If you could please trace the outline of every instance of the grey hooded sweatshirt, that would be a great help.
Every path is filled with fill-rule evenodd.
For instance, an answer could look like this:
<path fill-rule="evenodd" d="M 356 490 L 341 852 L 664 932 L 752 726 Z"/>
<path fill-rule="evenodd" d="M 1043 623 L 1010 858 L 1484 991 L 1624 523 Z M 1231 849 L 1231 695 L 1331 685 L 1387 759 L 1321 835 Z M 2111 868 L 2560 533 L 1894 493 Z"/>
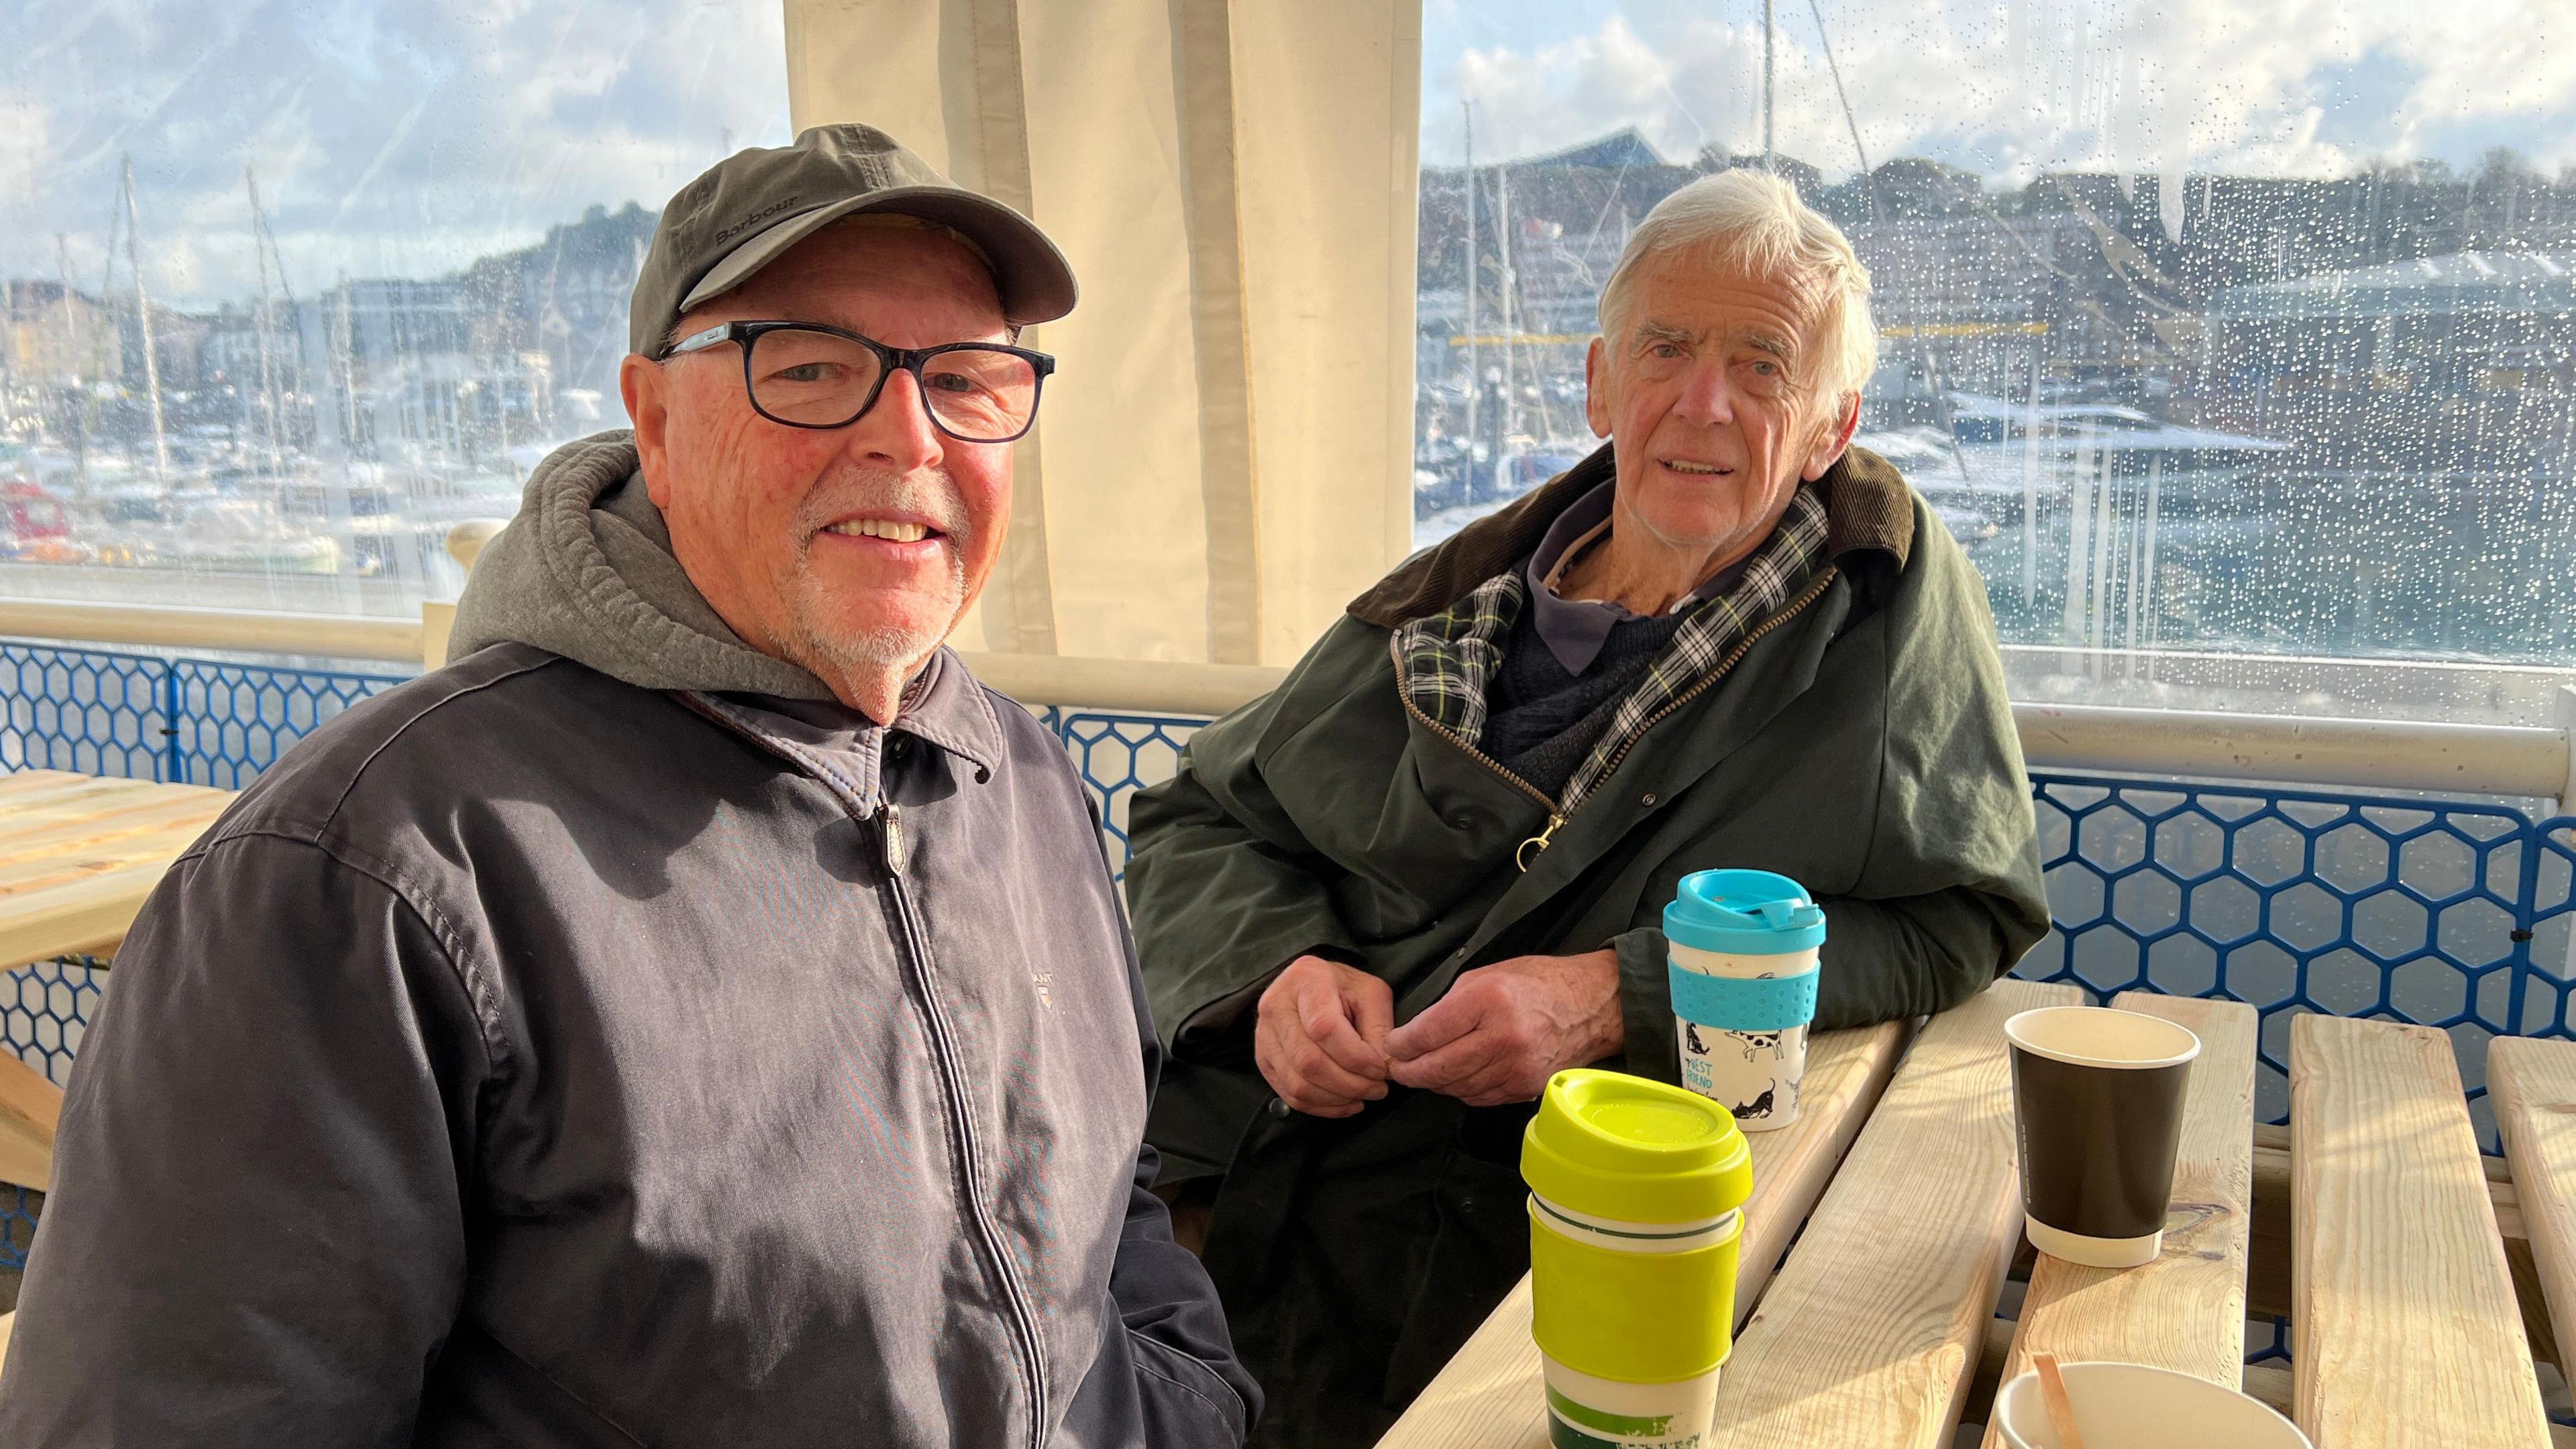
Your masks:
<path fill-rule="evenodd" d="M 486 552 L 460 611 L 453 664 L 339 716 L 289 752 L 172 868 L 128 938 L 75 1067 L 0 1396 L 0 1445 L 42 1446 L 366 1446 L 1237 1445 L 1258 1408 L 1204 1272 L 1172 1239 L 1140 1135 L 1159 1060 L 1121 910 L 1081 786 L 1053 735 L 942 652 L 912 685 L 891 728 L 842 707 L 812 675 L 745 647 L 690 587 L 640 482 L 630 438 L 610 433 L 561 449 L 531 477 L 519 519 Z"/>

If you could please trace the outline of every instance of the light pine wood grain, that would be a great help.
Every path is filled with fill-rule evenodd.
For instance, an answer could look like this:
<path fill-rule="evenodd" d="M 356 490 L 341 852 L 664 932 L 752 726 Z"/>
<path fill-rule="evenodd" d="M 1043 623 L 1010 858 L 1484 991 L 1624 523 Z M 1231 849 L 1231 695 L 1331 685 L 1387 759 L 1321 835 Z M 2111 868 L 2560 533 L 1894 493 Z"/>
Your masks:
<path fill-rule="evenodd" d="M 135 782 L 115 777 L 90 776 L 74 772 L 43 769 L 27 769 L 0 774 L 0 801 L 12 804 L 42 800 L 76 790 L 95 791 Z"/>
<path fill-rule="evenodd" d="M 0 778 L 0 970 L 61 955 L 104 950 L 117 944 L 170 863 L 186 851 L 232 800 L 232 792 L 204 787 L 88 777 L 52 771 L 23 771 Z"/>
<path fill-rule="evenodd" d="M 76 779 L 72 782 L 50 786 L 43 791 L 0 797 L 0 810 L 15 828 L 24 829 L 79 820 L 138 801 L 160 798 L 193 798 L 206 793 L 206 787 L 161 785 L 151 781 L 116 778 Z"/>
<path fill-rule="evenodd" d="M 31 768 L 0 774 L 0 798 L 21 794 L 41 791 L 59 783 L 95 778 L 71 772 Z"/>
<path fill-rule="evenodd" d="M 2431 1449 L 2473 1444 L 2489 1449 L 2548 1445 L 2548 1427 L 2449 1037 L 2438 1029 L 2304 1014 L 2293 1022 L 2291 1053 L 2296 1419 L 2320 1449 Z"/>
<path fill-rule="evenodd" d="M 2254 1203 L 2247 1283 L 2247 1315 L 2258 1322 L 2292 1315 L 2292 1235 L 2290 1130 L 2286 1125 L 2256 1124 L 2254 1136 Z M 2488 1190 L 2522 1314 L 2525 1333 L 2536 1359 L 2557 1364 L 2561 1356 L 2518 1202 L 2518 1191 L 2502 1158 L 2485 1157 Z"/>
<path fill-rule="evenodd" d="M 63 1096 L 50 1080 L 4 1049 L 0 1049 L 0 1181 L 49 1191 L 50 1163 Z"/>
<path fill-rule="evenodd" d="M 2242 1370 L 2247 1258 L 2251 1196 L 2252 1111 L 2259 1018 L 2254 1008 L 2241 1004 L 2127 992 L 2112 1005 L 2176 1022 L 2200 1036 L 2203 1051 L 2190 1067 L 2180 1144 L 2161 1257 L 2133 1270 L 2090 1269 L 2041 1254 L 2033 1266 L 2014 1339 L 1999 1380 L 2008 1383 L 2029 1367 L 2031 1353 L 2049 1350 L 2063 1362 L 2113 1360 L 2169 1368 L 2237 1388 Z M 1984 1443 L 1991 1449 L 2001 1443 L 2000 1432 L 1990 1426 Z"/>
<path fill-rule="evenodd" d="M 1911 1023 L 1887 1023 L 1876 1027 L 1818 1034 L 1810 1044 L 1800 1120 L 1784 1130 L 1748 1134 L 1755 1178 L 1754 1195 L 1747 1205 L 1738 1279 L 1739 1318 L 1750 1312 L 1772 1270 L 1882 1093 L 1912 1031 Z M 1545 1449 L 1547 1438 L 1539 1353 L 1532 1339 L 1531 1288 L 1526 1275 L 1380 1443 L 1380 1449 Z"/>
<path fill-rule="evenodd" d="M 2002 1023 L 2020 1009 L 2081 1003 L 2076 988 L 2006 980 L 1931 1022 L 1920 1035 L 1740 1338 L 1721 1384 L 1710 1449 L 1930 1449 L 1950 1441 L 2021 1220 Z"/>
<path fill-rule="evenodd" d="M 199 829 L 230 801 L 222 792 L 175 794 L 159 793 L 160 787 L 146 787 L 151 793 L 125 793 L 95 803 L 94 807 L 51 825 L 9 812 L 5 802 L 0 802 L 0 819 L 8 822 L 7 834 L 0 841 L 0 871 L 17 872 L 66 854 L 95 849 L 138 836 L 194 822 Z"/>
<path fill-rule="evenodd" d="M 2556 1344 L 2569 1344 L 2576 1329 L 2576 1043 L 2501 1037 L 2490 1044 L 2487 1071 L 2489 1095 L 2500 1130 L 2534 1270 L 2546 1301 Z"/>

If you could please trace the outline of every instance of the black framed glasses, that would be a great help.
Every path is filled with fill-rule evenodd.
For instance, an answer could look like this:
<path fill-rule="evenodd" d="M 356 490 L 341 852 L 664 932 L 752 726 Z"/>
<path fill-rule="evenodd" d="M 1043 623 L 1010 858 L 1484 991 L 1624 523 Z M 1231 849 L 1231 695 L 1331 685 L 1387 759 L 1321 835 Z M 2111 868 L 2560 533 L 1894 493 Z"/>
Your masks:
<path fill-rule="evenodd" d="M 734 342 L 741 346 L 747 395 L 759 415 L 786 426 L 828 430 L 853 424 L 875 405 L 890 375 L 899 370 L 913 373 L 933 425 L 949 437 L 969 443 L 1004 444 L 1024 436 L 1033 424 L 1044 379 L 1055 369 L 1051 355 L 1001 343 L 962 342 L 917 349 L 895 348 L 846 329 L 794 321 L 734 321 L 700 331 L 664 349 L 661 360 Z"/>

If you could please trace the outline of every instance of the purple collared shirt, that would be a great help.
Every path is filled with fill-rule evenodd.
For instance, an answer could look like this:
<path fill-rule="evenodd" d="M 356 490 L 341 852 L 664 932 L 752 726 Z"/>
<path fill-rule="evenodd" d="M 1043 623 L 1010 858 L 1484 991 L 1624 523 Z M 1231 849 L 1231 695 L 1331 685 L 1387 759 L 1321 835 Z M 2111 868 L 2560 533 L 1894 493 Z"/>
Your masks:
<path fill-rule="evenodd" d="M 1640 618 L 1615 602 L 1564 598 L 1557 590 L 1564 567 L 1592 545 L 1607 539 L 1616 484 L 1604 482 L 1566 507 L 1546 532 L 1526 567 L 1535 631 L 1568 674 L 1579 676 L 1592 667 L 1616 624 Z M 1718 572 L 1666 610 L 1667 615 L 1682 612 L 1733 587 L 1742 574 L 1749 557 Z"/>

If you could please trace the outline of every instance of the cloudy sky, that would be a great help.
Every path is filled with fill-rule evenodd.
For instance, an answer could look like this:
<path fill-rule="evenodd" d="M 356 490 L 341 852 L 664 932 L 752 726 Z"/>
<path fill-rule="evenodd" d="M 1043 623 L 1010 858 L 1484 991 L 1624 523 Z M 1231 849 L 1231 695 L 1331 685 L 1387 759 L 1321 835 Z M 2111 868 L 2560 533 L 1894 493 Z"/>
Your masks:
<path fill-rule="evenodd" d="M 245 297 L 254 287 L 243 167 L 255 168 L 297 292 L 311 296 L 340 275 L 438 275 L 490 251 L 527 244 L 590 205 L 655 204 L 732 144 L 779 144 L 788 133 L 780 0 L 0 0 L 0 276 L 54 276 L 58 232 L 84 285 L 97 286 L 120 155 L 135 157 L 149 281 L 158 296 L 189 306 Z M 1872 158 L 1922 153 L 2014 180 L 2050 164 L 2327 175 L 2374 155 L 2471 161 L 2489 145 L 2509 144 L 2550 169 L 2576 164 L 2576 27 L 2565 0 L 1817 0 Z M 1460 98 L 1475 101 L 1480 155 L 1532 154 L 1635 123 L 1670 157 L 1689 157 L 1702 143 L 1759 147 L 1760 0 L 1425 0 L 1424 157 L 1453 165 L 1461 147 Z M 1781 148 L 1839 175 L 1854 157 L 1807 0 L 1779 0 Z"/>
<path fill-rule="evenodd" d="M 2017 181 L 2049 165 L 2120 166 L 2134 171 L 2215 170 L 2236 174 L 2337 174 L 2372 156 L 2472 162 L 2490 146 L 2510 145 L 2550 171 L 2576 163 L 2576 14 L 2566 0 L 1813 0 L 1778 0 L 1778 146 L 1837 175 L 1852 169 L 1855 148 L 1819 43 L 1819 10 L 1871 160 L 1923 154 Z M 1634 123 L 1668 156 L 1683 160 L 1711 141 L 1741 152 L 1760 149 L 1761 0 L 1425 0 L 1424 158 L 1454 166 L 1461 151 L 1461 98 L 1474 101 L 1479 156 L 1528 155 Z"/>
<path fill-rule="evenodd" d="M 244 167 L 254 168 L 296 291 L 308 296 L 347 275 L 437 275 L 489 251 L 526 244 L 593 203 L 656 205 L 720 154 L 721 145 L 781 144 L 788 131 L 781 5 L 769 0 L 0 0 L 0 276 L 56 276 L 55 233 L 67 234 L 76 280 L 97 286 L 122 153 L 135 158 L 148 287 L 184 305 L 242 296 L 254 286 Z"/>

